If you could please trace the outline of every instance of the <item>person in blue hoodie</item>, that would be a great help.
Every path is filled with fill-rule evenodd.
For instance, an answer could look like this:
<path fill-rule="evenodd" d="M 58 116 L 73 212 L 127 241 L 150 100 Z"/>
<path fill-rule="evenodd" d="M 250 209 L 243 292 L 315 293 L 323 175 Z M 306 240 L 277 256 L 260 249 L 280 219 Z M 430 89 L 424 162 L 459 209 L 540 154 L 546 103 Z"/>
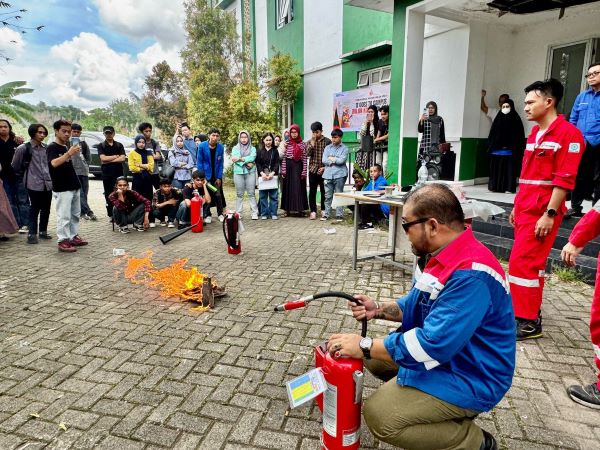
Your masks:
<path fill-rule="evenodd" d="M 221 223 L 224 219 L 223 210 L 226 205 L 222 182 L 224 165 L 224 146 L 219 142 L 220 138 L 220 131 L 216 128 L 210 128 L 208 135 L 208 140 L 200 143 L 198 146 L 196 165 L 197 169 L 205 172 L 208 182 L 217 188 L 217 192 L 211 192 L 211 207 L 216 206 L 218 218 Z M 207 215 L 207 223 L 211 222 L 211 213 L 209 208 Z"/>
<path fill-rule="evenodd" d="M 373 228 L 373 224 L 386 219 L 389 215 L 389 205 L 367 204 L 361 204 L 359 210 L 361 221 L 359 224 L 359 229 L 368 229 Z M 375 164 L 369 168 L 370 182 L 361 190 L 366 191 L 378 191 L 383 190 L 388 185 L 387 181 L 383 175 L 383 170 L 380 164 Z"/>
<path fill-rule="evenodd" d="M 381 319 L 402 322 L 399 329 L 382 338 L 362 337 L 356 334 L 335 334 L 328 340 L 327 349 L 333 357 L 364 358 L 367 369 L 386 382 L 364 401 L 363 412 L 366 424 L 377 439 L 407 450 L 467 450 L 495 450 L 498 446 L 493 436 L 473 422 L 477 415 L 496 406 L 511 386 L 515 367 L 515 320 L 510 293 L 503 269 L 491 252 L 475 238 L 471 229 L 466 227 L 463 210 L 455 194 L 444 184 L 429 184 L 410 192 L 403 207 L 402 226 L 420 263 L 415 272 L 413 286 L 407 295 L 395 301 L 378 303 L 365 295 L 355 295 L 359 305 L 351 304 L 353 316 L 358 320 Z"/>

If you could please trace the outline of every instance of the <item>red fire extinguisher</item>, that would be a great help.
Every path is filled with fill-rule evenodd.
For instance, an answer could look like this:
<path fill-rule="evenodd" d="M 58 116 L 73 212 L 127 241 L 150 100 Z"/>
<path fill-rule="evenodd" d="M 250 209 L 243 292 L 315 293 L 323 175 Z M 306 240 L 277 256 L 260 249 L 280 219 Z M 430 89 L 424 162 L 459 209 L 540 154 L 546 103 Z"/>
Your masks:
<path fill-rule="evenodd" d="M 315 399 L 322 413 L 322 422 L 321 445 L 322 450 L 358 450 L 360 446 L 360 435 L 363 377 L 363 359 L 339 358 L 330 354 L 326 349 L 326 342 L 315 346 L 315 367 L 320 368 L 327 384 L 327 390 Z M 340 297 L 359 304 L 351 295 L 341 292 L 324 292 L 279 305 L 275 307 L 275 311 L 284 311 L 303 307 L 314 300 L 326 297 Z M 367 330 L 367 322 L 365 317 L 362 322 L 362 336 L 366 338 Z"/>
<path fill-rule="evenodd" d="M 224 235 L 227 245 L 227 249 L 229 254 L 239 254 L 241 251 L 241 247 L 240 234 L 242 230 L 239 214 L 233 211 L 227 211 L 224 218 L 223 225 L 223 231 Z"/>
<path fill-rule="evenodd" d="M 199 233 L 203 231 L 203 221 L 202 212 L 203 200 L 200 196 L 198 191 L 194 189 L 193 194 L 193 198 L 191 199 L 190 214 L 191 223 L 193 224 L 192 228 L 192 232 Z"/>

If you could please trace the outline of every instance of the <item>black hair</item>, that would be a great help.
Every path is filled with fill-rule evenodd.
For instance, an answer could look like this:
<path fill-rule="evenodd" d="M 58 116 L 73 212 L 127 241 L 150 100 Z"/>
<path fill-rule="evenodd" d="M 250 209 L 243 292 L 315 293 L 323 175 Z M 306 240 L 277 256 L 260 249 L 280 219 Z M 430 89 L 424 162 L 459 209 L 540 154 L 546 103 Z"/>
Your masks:
<path fill-rule="evenodd" d="M 31 138 L 35 138 L 37 132 L 40 127 L 44 129 L 46 133 L 47 136 L 48 134 L 48 130 L 45 126 L 45 125 L 39 123 L 35 123 L 28 126 L 28 134 Z"/>
<path fill-rule="evenodd" d="M 124 181 L 128 183 L 126 184 L 129 184 L 127 178 L 124 176 L 120 176 L 116 178 L 115 183 L 114 189 L 116 190 L 117 188 L 117 186 L 120 181 Z"/>
<path fill-rule="evenodd" d="M 510 99 L 510 95 L 506 93 L 502 93 L 504 94 L 500 94 L 498 98 L 499 100 L 504 97 L 507 99 Z"/>
<path fill-rule="evenodd" d="M 218 128 L 214 127 L 212 128 L 210 128 L 208 132 L 208 135 L 214 134 L 215 133 L 220 135 L 221 134 Z"/>
<path fill-rule="evenodd" d="M 138 126 L 138 130 L 141 134 L 145 129 L 150 128 L 152 131 L 152 127 L 153 128 L 151 124 L 147 122 L 143 122 Z"/>
<path fill-rule="evenodd" d="M 404 200 L 405 205 L 410 202 L 413 214 L 416 219 L 423 218 L 435 218 L 437 221 L 457 230 L 463 230 L 465 218 L 463 210 L 459 201 L 455 194 L 447 185 L 440 183 L 433 183 L 411 190 Z"/>
<path fill-rule="evenodd" d="M 383 105 L 379 108 L 379 112 L 385 112 L 389 114 L 389 105 Z"/>
<path fill-rule="evenodd" d="M 364 177 L 363 176 L 359 171 L 355 170 L 352 173 L 352 177 L 358 176 L 364 180 Z"/>
<path fill-rule="evenodd" d="M 381 165 L 377 163 L 376 163 L 371 166 L 371 167 L 375 167 L 377 168 L 379 172 L 383 173 L 383 170 Z"/>
<path fill-rule="evenodd" d="M 190 128 L 187 122 L 182 122 L 180 125 L 181 128 L 186 127 L 189 129 Z"/>
<path fill-rule="evenodd" d="M 270 136 L 272 140 L 272 148 L 275 148 L 275 139 L 272 133 L 271 132 L 267 132 L 263 134 L 260 141 L 260 147 L 262 150 L 266 150 L 264 143 L 264 140 L 265 138 Z"/>
<path fill-rule="evenodd" d="M 312 132 L 321 131 L 323 130 L 323 126 L 321 122 L 317 121 L 315 122 L 313 122 L 310 127 Z"/>
<path fill-rule="evenodd" d="M 600 66 L 600 59 L 599 61 L 595 61 L 590 64 L 587 69 L 588 70 L 593 67 L 596 66 Z"/>
<path fill-rule="evenodd" d="M 378 131 L 379 123 L 379 118 L 378 109 L 376 105 L 372 104 L 366 109 L 371 110 L 375 113 L 374 114 L 373 123 L 372 124 L 376 133 Z"/>
<path fill-rule="evenodd" d="M 71 129 L 74 131 L 82 131 L 82 127 L 81 125 L 77 123 L 74 123 L 71 125 Z"/>
<path fill-rule="evenodd" d="M 531 84 L 525 88 L 525 95 L 532 91 L 536 92 L 538 95 L 542 95 L 546 97 L 554 98 L 555 102 L 555 107 L 559 104 L 563 97 L 564 92 L 564 88 L 561 82 L 554 78 L 550 78 L 543 81 L 537 81 Z"/>
<path fill-rule="evenodd" d="M 111 131 L 113 134 L 115 131 L 115 130 L 113 126 L 108 125 L 103 127 L 103 133 L 107 131 Z"/>
<path fill-rule="evenodd" d="M 199 134 L 194 136 L 194 141 L 197 137 L 200 141 L 200 142 L 204 142 L 208 140 L 208 138 L 206 134 L 201 133 Z"/>
<path fill-rule="evenodd" d="M 160 186 L 165 185 L 170 185 L 172 184 L 170 180 L 167 178 L 162 178 L 159 180 L 159 184 Z"/>
<path fill-rule="evenodd" d="M 206 177 L 204 170 L 200 169 L 196 170 L 194 170 L 192 174 L 192 179 L 205 179 Z"/>
<path fill-rule="evenodd" d="M 434 115 L 438 115 L 438 106 L 436 102 L 434 101 L 430 101 L 426 104 L 426 108 L 429 108 L 429 106 L 433 106 L 435 111 Z"/>
<path fill-rule="evenodd" d="M 331 136 L 334 137 L 334 136 L 341 137 L 343 136 L 343 131 L 339 128 L 334 128 L 331 132 Z"/>
<path fill-rule="evenodd" d="M 16 135 L 15 134 L 13 131 L 11 123 L 6 119 L 2 119 L 4 118 L 0 119 L 0 122 L 4 122 L 8 125 L 9 131 L 9 140 L 14 140 Z"/>
<path fill-rule="evenodd" d="M 53 129 L 59 131 L 62 126 L 66 126 L 71 127 L 71 122 L 68 121 L 63 119 L 58 119 L 60 120 L 55 121 L 53 125 Z"/>

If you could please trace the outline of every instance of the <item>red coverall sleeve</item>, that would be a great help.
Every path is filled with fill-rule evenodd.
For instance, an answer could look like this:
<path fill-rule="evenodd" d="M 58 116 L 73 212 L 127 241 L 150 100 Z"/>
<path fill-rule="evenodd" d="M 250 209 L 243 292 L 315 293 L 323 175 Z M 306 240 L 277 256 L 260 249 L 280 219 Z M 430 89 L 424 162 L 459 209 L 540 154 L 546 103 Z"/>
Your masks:
<path fill-rule="evenodd" d="M 574 228 L 569 238 L 569 242 L 576 247 L 583 247 L 591 240 L 600 235 L 600 213 L 596 209 L 592 209 L 580 220 Z"/>
<path fill-rule="evenodd" d="M 582 135 L 579 130 L 575 129 L 567 134 L 560 144 L 562 144 L 555 159 L 552 182 L 554 186 L 560 187 L 569 190 L 573 190 L 575 186 L 575 181 L 578 170 L 580 160 L 585 149 L 585 143 Z"/>

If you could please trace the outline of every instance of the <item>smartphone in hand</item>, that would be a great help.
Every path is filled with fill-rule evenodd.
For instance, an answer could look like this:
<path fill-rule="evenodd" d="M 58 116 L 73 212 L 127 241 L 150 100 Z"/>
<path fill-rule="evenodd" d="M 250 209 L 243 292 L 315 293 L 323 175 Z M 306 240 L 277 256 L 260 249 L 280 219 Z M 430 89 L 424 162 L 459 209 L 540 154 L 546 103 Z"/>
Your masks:
<path fill-rule="evenodd" d="M 71 137 L 70 140 L 70 146 L 80 145 L 81 139 L 78 137 Z"/>

